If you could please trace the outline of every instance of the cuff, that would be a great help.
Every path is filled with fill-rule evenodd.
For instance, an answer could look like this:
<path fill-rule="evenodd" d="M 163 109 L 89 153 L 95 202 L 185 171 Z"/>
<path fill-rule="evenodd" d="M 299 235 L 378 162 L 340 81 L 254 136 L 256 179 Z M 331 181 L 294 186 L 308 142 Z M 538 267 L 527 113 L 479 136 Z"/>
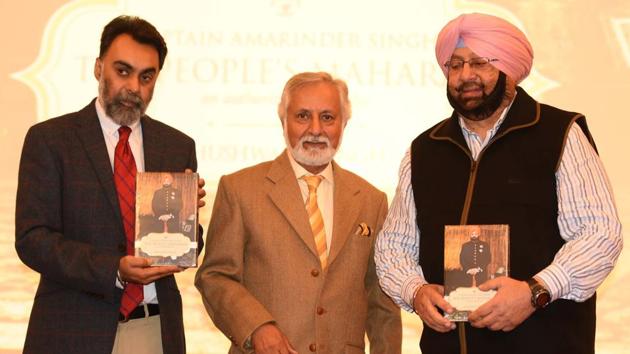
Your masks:
<path fill-rule="evenodd" d="M 562 267 L 556 264 L 552 264 L 544 269 L 536 275 L 534 275 L 544 282 L 551 295 L 552 301 L 561 298 L 566 298 L 569 294 L 571 290 L 570 277 Z"/>
<path fill-rule="evenodd" d="M 414 308 L 413 305 L 416 294 L 420 287 L 428 283 L 421 277 L 419 276 L 415 276 L 407 279 L 403 284 L 401 288 L 401 292 L 402 298 L 405 303 L 405 306 L 401 307 L 405 310 L 409 312 L 414 312 Z"/>
<path fill-rule="evenodd" d="M 116 286 L 117 287 L 121 289 L 124 289 L 127 283 L 126 281 L 122 280 L 119 269 L 118 271 L 117 269 L 116 278 L 115 284 Z"/>

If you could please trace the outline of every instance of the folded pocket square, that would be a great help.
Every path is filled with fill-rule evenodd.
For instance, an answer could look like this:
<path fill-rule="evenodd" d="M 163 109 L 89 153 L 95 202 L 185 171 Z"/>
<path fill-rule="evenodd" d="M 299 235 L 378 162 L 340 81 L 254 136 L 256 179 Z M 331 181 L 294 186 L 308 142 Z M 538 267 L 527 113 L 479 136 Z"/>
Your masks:
<path fill-rule="evenodd" d="M 359 224 L 355 232 L 356 235 L 368 237 L 371 235 L 372 231 L 372 229 L 365 223 L 363 222 Z"/>

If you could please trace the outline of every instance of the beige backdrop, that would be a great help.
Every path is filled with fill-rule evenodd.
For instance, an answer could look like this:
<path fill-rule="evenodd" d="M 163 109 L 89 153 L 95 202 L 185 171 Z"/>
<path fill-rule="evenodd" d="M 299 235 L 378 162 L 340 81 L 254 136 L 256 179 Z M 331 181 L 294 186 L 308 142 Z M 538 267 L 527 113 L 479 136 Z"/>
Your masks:
<path fill-rule="evenodd" d="M 523 85 L 536 99 L 567 109 L 585 113 L 611 180 L 622 222 L 630 222 L 630 172 L 627 155 L 630 149 L 627 136 L 630 126 L 627 107 L 630 91 L 630 7 L 626 0 L 529 0 L 462 1 L 392 0 L 385 2 L 354 0 L 179 0 L 12 1 L 0 0 L 0 37 L 3 48 L 0 64 L 0 105 L 3 117 L 0 133 L 0 257 L 0 353 L 20 353 L 39 275 L 21 264 L 14 250 L 14 208 L 18 161 L 24 134 L 33 123 L 83 107 L 96 93 L 96 83 L 91 73 L 101 29 L 112 17 L 122 13 L 139 15 L 154 23 L 165 36 L 170 50 L 149 114 L 188 133 L 197 141 L 200 175 L 207 180 L 208 204 L 200 218 L 206 225 L 219 176 L 278 155 L 284 145 L 275 109 L 282 86 L 292 73 L 307 70 L 329 70 L 348 80 L 355 113 L 347 128 L 338 162 L 362 175 L 392 196 L 396 186 L 398 163 L 412 138 L 447 115 L 450 111 L 444 96 L 444 79 L 433 57 L 434 37 L 446 21 L 463 12 L 480 11 L 509 18 L 527 33 L 535 50 L 535 69 Z M 615 269 L 598 293 L 597 353 L 625 353 L 630 345 L 629 329 L 630 311 L 625 294 L 630 292 L 630 257 L 624 251 Z M 193 285 L 194 269 L 177 276 L 183 297 L 187 342 L 190 353 L 225 353 L 229 343 L 209 321 Z M 404 347 L 406 353 L 417 353 L 421 326 L 416 316 L 404 314 Z"/>

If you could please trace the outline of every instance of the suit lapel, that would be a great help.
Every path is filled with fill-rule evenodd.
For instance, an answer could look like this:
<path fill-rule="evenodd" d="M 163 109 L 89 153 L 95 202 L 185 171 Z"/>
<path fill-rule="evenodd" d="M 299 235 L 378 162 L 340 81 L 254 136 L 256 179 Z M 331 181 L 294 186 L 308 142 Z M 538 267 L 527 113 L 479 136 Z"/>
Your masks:
<path fill-rule="evenodd" d="M 143 147 L 145 167 L 145 171 L 161 171 L 163 158 L 161 158 L 164 154 L 165 144 L 161 143 L 164 141 L 160 131 L 153 120 L 147 116 L 143 116 L 141 120 L 143 140 Z"/>
<path fill-rule="evenodd" d="M 274 161 L 268 173 L 267 177 L 273 184 L 268 194 L 271 200 L 276 206 L 313 254 L 317 257 L 315 242 L 301 195 L 297 180 L 285 151 Z"/>
<path fill-rule="evenodd" d="M 341 168 L 333 161 L 334 187 L 334 192 L 333 201 L 334 209 L 332 238 L 328 260 L 331 265 L 342 249 L 349 237 L 354 234 L 354 229 L 359 223 L 357 219 L 361 209 L 359 197 L 360 190 L 356 185 L 352 183 L 350 174 Z"/>
<path fill-rule="evenodd" d="M 96 175 L 112 208 L 112 209 L 118 220 L 122 220 L 121 217 L 117 194 L 113 178 L 113 172 L 102 129 L 99 122 L 95 107 L 95 99 L 89 105 L 79 112 L 79 116 L 77 134 L 94 169 Z M 122 221 L 120 227 L 122 232 Z"/>

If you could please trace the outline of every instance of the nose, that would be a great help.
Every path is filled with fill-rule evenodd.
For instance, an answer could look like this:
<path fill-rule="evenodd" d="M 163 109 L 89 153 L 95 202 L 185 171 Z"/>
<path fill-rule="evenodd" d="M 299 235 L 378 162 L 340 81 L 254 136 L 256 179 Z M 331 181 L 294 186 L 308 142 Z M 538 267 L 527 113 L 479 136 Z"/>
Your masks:
<path fill-rule="evenodd" d="M 474 78 L 476 75 L 475 71 L 472 68 L 469 62 L 464 62 L 460 72 L 460 78 L 465 81 L 469 79 Z"/>
<path fill-rule="evenodd" d="M 313 135 L 317 136 L 321 134 L 322 127 L 321 124 L 319 117 L 314 117 L 311 121 L 309 128 L 309 132 Z"/>
<path fill-rule="evenodd" d="M 132 77 L 130 77 L 128 81 L 127 79 L 127 90 L 133 93 L 138 93 L 140 88 L 140 78 Z"/>

